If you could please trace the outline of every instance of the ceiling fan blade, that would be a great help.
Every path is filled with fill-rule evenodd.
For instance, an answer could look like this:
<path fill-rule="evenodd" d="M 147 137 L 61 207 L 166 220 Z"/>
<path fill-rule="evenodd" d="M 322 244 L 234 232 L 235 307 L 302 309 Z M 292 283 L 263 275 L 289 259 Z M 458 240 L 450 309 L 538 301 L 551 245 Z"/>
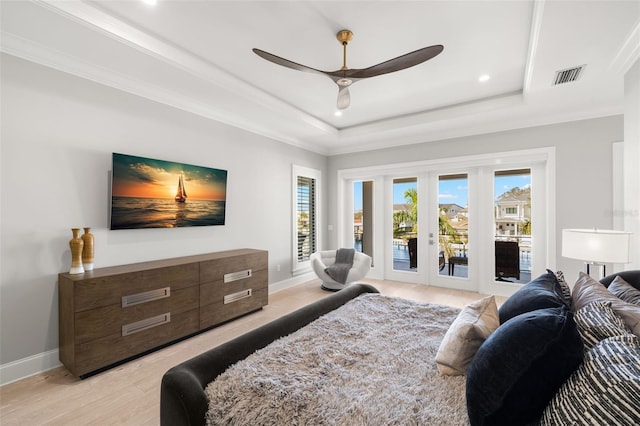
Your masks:
<path fill-rule="evenodd" d="M 355 78 L 359 79 L 372 77 L 402 70 L 414 66 L 431 59 L 441 53 L 445 48 L 441 45 L 433 45 L 403 55 L 364 69 L 352 69 L 347 71 L 346 75 L 351 78 Z"/>
<path fill-rule="evenodd" d="M 326 72 L 309 67 L 280 57 L 259 49 L 253 48 L 253 52 L 264 59 L 276 64 L 292 69 L 300 71 L 308 72 L 325 75 L 329 75 Z"/>
<path fill-rule="evenodd" d="M 350 94 L 348 86 L 339 86 L 339 89 L 337 101 L 337 107 L 340 111 L 341 110 L 348 108 L 350 105 Z"/>

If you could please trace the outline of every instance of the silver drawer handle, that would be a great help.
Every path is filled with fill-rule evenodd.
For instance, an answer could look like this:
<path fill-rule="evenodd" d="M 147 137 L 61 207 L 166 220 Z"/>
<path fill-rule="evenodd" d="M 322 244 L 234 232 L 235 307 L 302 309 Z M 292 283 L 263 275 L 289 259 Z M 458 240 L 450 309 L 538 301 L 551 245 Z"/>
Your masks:
<path fill-rule="evenodd" d="M 160 315 L 132 323 L 128 324 L 122 326 L 122 336 L 126 336 L 155 327 L 161 325 L 166 324 L 170 322 L 170 313 L 167 313 Z"/>
<path fill-rule="evenodd" d="M 167 287 L 140 293 L 124 296 L 122 298 L 122 306 L 123 308 L 139 304 L 153 301 L 168 297 L 170 297 L 170 287 Z"/>
<path fill-rule="evenodd" d="M 241 271 L 225 274 L 224 277 L 224 283 L 226 283 L 235 281 L 243 279 L 249 278 L 252 276 L 252 272 L 251 268 L 246 270 Z"/>
<path fill-rule="evenodd" d="M 242 299 L 247 298 L 252 296 L 252 289 L 249 289 L 245 290 L 227 295 L 224 296 L 224 300 L 223 303 L 226 304 L 234 302 Z"/>

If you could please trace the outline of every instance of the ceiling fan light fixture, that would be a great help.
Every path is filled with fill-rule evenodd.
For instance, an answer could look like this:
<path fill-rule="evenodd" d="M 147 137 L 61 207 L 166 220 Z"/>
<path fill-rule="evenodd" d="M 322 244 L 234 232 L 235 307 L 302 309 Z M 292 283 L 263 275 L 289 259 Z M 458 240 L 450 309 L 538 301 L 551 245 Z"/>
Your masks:
<path fill-rule="evenodd" d="M 339 97 L 337 102 L 337 106 L 338 110 L 343 110 L 349 107 L 350 105 L 350 99 L 347 97 Z"/>
<path fill-rule="evenodd" d="M 336 81 L 336 82 L 339 86 L 344 87 L 346 87 L 352 84 L 354 82 L 350 79 L 346 78 L 342 78 Z"/>
<path fill-rule="evenodd" d="M 337 106 L 338 110 L 343 110 L 349 107 L 350 105 L 350 93 L 348 87 L 342 87 L 344 88 L 340 88 L 338 95 L 337 102 Z"/>

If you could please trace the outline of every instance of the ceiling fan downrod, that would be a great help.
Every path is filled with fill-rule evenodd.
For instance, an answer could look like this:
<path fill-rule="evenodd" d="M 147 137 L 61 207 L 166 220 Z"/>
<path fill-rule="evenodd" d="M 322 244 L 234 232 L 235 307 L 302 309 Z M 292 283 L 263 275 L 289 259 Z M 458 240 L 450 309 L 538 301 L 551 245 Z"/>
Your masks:
<path fill-rule="evenodd" d="M 353 36 L 353 33 L 349 30 L 342 30 L 338 32 L 336 36 L 338 40 L 343 46 L 343 65 L 341 69 L 341 70 L 345 71 L 349 69 L 347 67 L 346 64 L 346 55 L 347 47 L 348 43 L 352 40 Z"/>

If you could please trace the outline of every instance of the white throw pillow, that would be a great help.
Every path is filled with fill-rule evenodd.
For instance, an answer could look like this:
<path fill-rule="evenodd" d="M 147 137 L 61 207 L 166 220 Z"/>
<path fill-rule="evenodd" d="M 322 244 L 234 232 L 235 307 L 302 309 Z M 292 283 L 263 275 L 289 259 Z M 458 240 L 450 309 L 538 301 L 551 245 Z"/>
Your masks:
<path fill-rule="evenodd" d="M 439 372 L 443 375 L 463 375 L 478 349 L 487 338 L 497 329 L 500 324 L 497 307 L 494 296 L 489 296 L 471 303 L 463 308 L 446 333 L 440 346 L 435 359 Z"/>

